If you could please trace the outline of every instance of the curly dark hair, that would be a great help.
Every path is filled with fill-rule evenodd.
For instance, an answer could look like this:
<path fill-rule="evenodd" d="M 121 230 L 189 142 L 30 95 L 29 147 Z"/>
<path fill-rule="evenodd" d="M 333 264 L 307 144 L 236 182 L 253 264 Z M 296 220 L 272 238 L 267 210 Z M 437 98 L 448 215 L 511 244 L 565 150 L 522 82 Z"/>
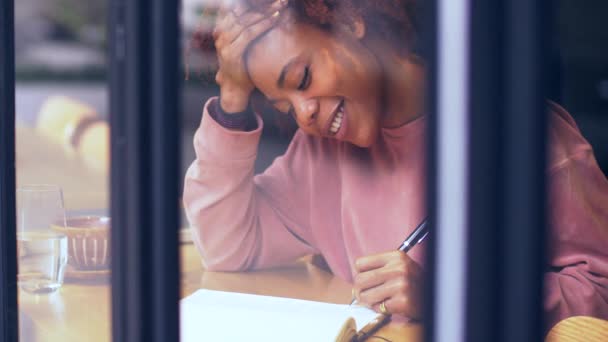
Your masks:
<path fill-rule="evenodd" d="M 326 30 L 330 30 L 337 24 L 351 24 L 354 18 L 362 18 L 367 27 L 366 34 L 375 33 L 378 37 L 382 37 L 392 44 L 399 53 L 404 54 L 409 51 L 417 49 L 419 26 L 419 9 L 416 0 L 291 0 L 287 6 L 291 9 L 297 20 L 311 24 Z M 195 50 L 200 49 L 209 52 L 214 50 L 214 43 L 210 32 L 199 30 L 193 34 L 191 47 Z M 274 1 L 265 0 L 245 0 L 252 10 L 263 11 Z"/>
<path fill-rule="evenodd" d="M 417 1 L 413 0 L 292 0 L 292 7 L 298 19 L 324 29 L 331 29 L 333 25 L 339 23 L 349 25 L 354 18 L 362 18 L 367 27 L 366 34 L 374 33 L 379 37 L 383 37 L 399 51 L 403 53 L 415 48 L 419 29 Z M 252 2 L 261 0 L 248 0 Z"/>

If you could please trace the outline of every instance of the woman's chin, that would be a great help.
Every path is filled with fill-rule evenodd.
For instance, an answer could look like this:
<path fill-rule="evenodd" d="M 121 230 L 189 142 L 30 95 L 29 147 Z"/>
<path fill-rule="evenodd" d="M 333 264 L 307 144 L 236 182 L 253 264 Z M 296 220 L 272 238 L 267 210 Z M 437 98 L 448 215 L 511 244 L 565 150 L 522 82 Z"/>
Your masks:
<path fill-rule="evenodd" d="M 366 134 L 362 134 L 358 135 L 351 140 L 348 141 L 351 143 L 359 147 L 364 148 L 368 148 L 375 144 L 378 138 L 378 133 L 366 132 Z"/>

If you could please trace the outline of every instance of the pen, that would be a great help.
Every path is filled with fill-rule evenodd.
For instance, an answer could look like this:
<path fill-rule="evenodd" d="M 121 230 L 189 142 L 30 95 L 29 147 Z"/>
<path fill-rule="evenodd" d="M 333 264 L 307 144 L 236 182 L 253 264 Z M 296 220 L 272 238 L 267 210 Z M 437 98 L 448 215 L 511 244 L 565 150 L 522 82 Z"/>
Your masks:
<path fill-rule="evenodd" d="M 364 341 L 388 322 L 390 317 L 387 315 L 380 315 L 373 320 L 362 328 L 358 332 L 351 342 L 355 342 Z"/>
<path fill-rule="evenodd" d="M 425 239 L 428 234 L 428 222 L 426 217 L 414 230 L 403 242 L 399 247 L 398 250 L 407 253 L 411 248 L 420 243 Z M 352 299 L 351 306 L 356 302 L 356 299 Z"/>

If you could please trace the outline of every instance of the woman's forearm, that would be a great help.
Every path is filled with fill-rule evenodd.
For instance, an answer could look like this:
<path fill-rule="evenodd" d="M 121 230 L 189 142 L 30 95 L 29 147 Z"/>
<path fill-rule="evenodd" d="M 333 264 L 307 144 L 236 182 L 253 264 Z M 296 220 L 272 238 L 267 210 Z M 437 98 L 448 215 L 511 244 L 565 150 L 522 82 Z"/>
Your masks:
<path fill-rule="evenodd" d="M 311 251 L 310 247 L 295 238 L 287 226 L 298 225 L 293 223 L 281 208 L 282 202 L 273 200 L 275 196 L 274 190 L 267 187 L 263 189 L 254 181 L 254 167 L 262 126 L 261 120 L 257 121 L 257 129 L 250 131 L 235 131 L 224 128 L 210 116 L 208 110 L 212 100 L 207 105 L 200 127 L 195 135 L 194 144 L 197 157 L 187 172 L 184 187 L 184 204 L 195 242 L 201 253 L 205 266 L 210 269 L 232 271 L 272 266 L 285 263 Z M 279 179 L 276 181 L 289 183 L 288 179 Z M 283 167 L 281 162 L 272 167 Z"/>

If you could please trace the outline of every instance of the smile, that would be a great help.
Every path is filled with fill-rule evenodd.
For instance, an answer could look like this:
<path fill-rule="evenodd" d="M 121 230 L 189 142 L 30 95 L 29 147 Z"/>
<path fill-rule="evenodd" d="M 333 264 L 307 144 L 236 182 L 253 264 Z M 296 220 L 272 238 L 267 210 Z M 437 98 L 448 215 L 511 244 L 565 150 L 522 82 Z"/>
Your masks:
<path fill-rule="evenodd" d="M 340 129 L 341 128 L 344 114 L 344 101 L 341 101 L 336 110 L 336 112 L 331 123 L 329 130 L 330 135 L 335 135 Z"/>

